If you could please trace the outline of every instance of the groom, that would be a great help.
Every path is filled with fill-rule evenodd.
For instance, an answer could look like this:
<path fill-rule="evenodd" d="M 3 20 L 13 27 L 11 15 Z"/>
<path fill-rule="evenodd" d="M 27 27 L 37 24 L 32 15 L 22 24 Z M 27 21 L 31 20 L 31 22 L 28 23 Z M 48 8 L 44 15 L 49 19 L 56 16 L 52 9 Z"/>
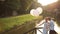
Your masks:
<path fill-rule="evenodd" d="M 54 29 L 54 22 L 55 24 L 54 19 L 51 19 L 50 16 L 48 20 L 50 21 L 50 28 L 49 26 L 50 29 L 49 34 L 57 34 L 57 33 Z"/>

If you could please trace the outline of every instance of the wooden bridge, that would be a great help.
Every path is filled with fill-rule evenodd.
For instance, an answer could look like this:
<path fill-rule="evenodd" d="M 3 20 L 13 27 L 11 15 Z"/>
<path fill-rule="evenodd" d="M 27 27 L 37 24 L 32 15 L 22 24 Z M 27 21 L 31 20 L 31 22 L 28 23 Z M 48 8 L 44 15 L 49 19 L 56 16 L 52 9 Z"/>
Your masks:
<path fill-rule="evenodd" d="M 37 34 L 37 30 L 42 34 L 42 31 L 38 29 L 43 29 L 43 27 L 37 27 L 35 28 L 30 30 L 24 33 L 25 34 L 31 34 L 29 33 L 33 34 Z"/>

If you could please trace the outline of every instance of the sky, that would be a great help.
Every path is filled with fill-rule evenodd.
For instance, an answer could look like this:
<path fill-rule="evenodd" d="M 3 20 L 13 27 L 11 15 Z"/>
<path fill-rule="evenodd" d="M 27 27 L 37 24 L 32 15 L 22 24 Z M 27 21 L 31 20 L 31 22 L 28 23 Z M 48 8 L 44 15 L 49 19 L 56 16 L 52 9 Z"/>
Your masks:
<path fill-rule="evenodd" d="M 38 3 L 42 4 L 42 6 L 45 6 L 58 1 L 59 0 L 38 0 Z"/>

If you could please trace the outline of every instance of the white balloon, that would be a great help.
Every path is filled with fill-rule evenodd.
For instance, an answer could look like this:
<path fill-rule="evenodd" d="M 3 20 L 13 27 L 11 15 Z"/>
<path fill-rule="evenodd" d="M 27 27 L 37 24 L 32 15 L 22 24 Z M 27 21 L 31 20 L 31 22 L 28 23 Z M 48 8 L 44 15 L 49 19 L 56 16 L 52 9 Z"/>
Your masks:
<path fill-rule="evenodd" d="M 34 16 L 33 12 L 36 10 L 34 9 L 33 8 L 30 12 L 31 15 Z"/>
<path fill-rule="evenodd" d="M 34 12 L 33 10 L 33 15 L 35 16 L 39 16 L 39 13 L 35 10 Z"/>
<path fill-rule="evenodd" d="M 43 11 L 43 9 L 41 7 L 39 7 L 35 10 L 39 12 L 40 15 Z"/>
<path fill-rule="evenodd" d="M 30 12 L 30 14 L 33 16 L 37 16 L 35 17 L 40 16 L 38 15 L 42 13 L 42 8 L 40 7 L 36 8 L 38 9 L 32 9 Z"/>
<path fill-rule="evenodd" d="M 35 9 L 32 9 L 30 12 L 31 15 L 34 16 L 39 16 L 38 10 L 37 12 Z"/>

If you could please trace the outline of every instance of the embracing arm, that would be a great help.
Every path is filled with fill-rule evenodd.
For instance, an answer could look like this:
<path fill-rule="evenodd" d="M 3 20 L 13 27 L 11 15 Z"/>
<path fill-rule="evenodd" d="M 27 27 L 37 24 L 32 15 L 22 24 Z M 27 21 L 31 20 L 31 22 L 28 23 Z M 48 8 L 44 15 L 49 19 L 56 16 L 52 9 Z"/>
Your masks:
<path fill-rule="evenodd" d="M 38 26 L 40 26 L 44 24 L 44 21 L 43 23 Z"/>
<path fill-rule="evenodd" d="M 43 20 L 41 21 L 37 24 L 36 23 L 36 27 L 38 27 L 44 24 L 45 21 Z"/>

